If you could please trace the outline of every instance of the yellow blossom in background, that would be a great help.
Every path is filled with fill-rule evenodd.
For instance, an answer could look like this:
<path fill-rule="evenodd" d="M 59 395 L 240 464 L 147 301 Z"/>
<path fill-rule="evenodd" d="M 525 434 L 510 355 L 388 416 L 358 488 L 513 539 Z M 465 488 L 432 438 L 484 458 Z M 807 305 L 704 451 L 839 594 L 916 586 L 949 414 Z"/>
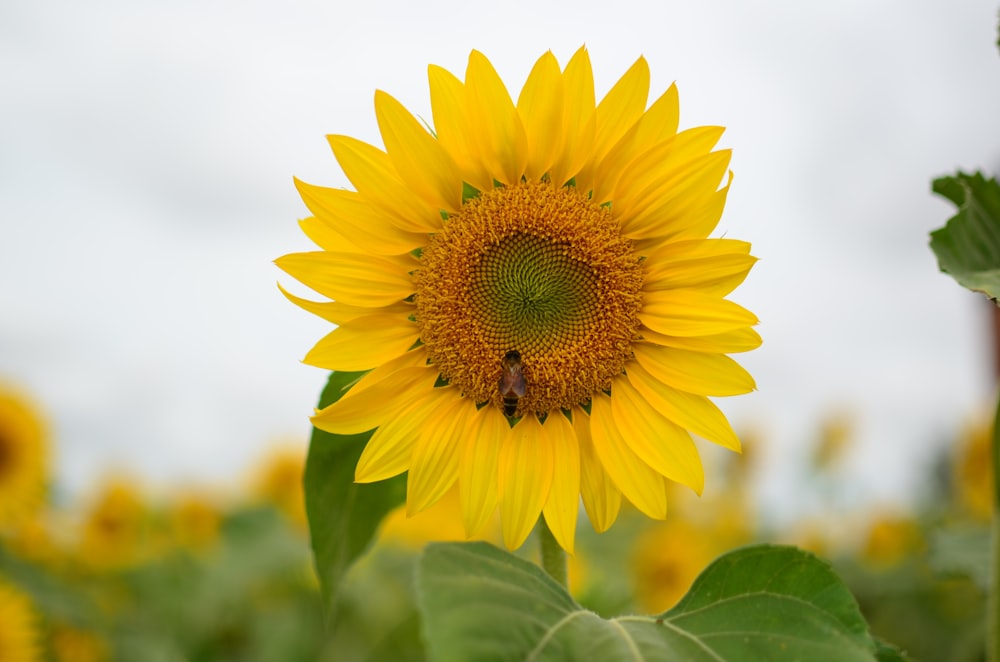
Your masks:
<path fill-rule="evenodd" d="M 754 389 L 752 377 L 726 354 L 757 348 L 756 316 L 725 298 L 743 281 L 755 261 L 746 241 L 708 238 L 718 224 L 731 181 L 729 149 L 716 150 L 722 127 L 699 127 L 678 132 L 678 94 L 673 85 L 647 107 L 650 73 L 641 57 L 598 103 L 588 51 L 581 47 L 563 69 L 550 51 L 539 58 L 515 102 L 486 56 L 472 51 L 463 81 L 436 65 L 429 68 L 433 133 L 388 93 L 376 91 L 374 106 L 385 150 L 346 136 L 329 136 L 333 152 L 355 191 L 296 183 L 311 216 L 300 225 L 321 250 L 283 256 L 277 266 L 331 301 L 312 302 L 285 292 L 293 302 L 338 326 L 306 355 L 305 363 L 336 371 L 369 371 L 343 398 L 313 417 L 316 427 L 340 435 L 375 430 L 356 467 L 356 481 L 373 483 L 407 471 L 407 508 L 410 515 L 425 510 L 457 485 L 465 533 L 476 534 L 499 506 L 504 543 L 518 548 L 542 514 L 560 545 L 572 552 L 580 497 L 595 529 L 603 532 L 615 522 L 623 496 L 649 517 L 664 519 L 670 480 L 702 492 L 705 475 L 691 433 L 736 451 L 741 443 L 710 396 L 737 395 Z"/>
<path fill-rule="evenodd" d="M 830 415 L 821 422 L 818 442 L 814 449 L 812 460 L 813 467 L 821 471 L 827 471 L 831 469 L 841 460 L 848 448 L 854 433 L 854 420 L 845 412 L 839 412 Z"/>
<path fill-rule="evenodd" d="M 306 456 L 306 451 L 302 446 L 289 445 L 276 448 L 266 455 L 253 472 L 250 489 L 254 497 L 276 507 L 280 511 L 293 523 L 304 531 L 307 527 L 303 484 Z"/>
<path fill-rule="evenodd" d="M 33 662 L 42 660 L 38 626 L 38 618 L 27 596 L 17 589 L 0 578 L 0 659 L 4 662 Z"/>
<path fill-rule="evenodd" d="M 719 555 L 728 549 L 727 541 L 712 537 L 711 532 L 700 528 L 685 519 L 674 517 L 662 523 L 656 523 L 640 534 L 635 543 L 635 550 L 631 567 L 634 579 L 635 599 L 638 607 L 645 613 L 660 613 L 671 607 L 687 592 L 698 575 Z"/>
<path fill-rule="evenodd" d="M 861 553 L 861 558 L 874 567 L 885 568 L 893 566 L 922 550 L 924 546 L 923 536 L 919 524 L 910 517 L 891 514 L 880 514 L 870 522 Z"/>
<path fill-rule="evenodd" d="M 991 517 L 993 509 L 992 442 L 992 422 L 988 420 L 966 425 L 953 466 L 953 481 L 960 508 L 969 515 L 981 520 L 987 520 Z"/>
<path fill-rule="evenodd" d="M 128 480 L 116 478 L 104 484 L 89 510 L 85 513 L 81 526 L 78 554 L 85 565 L 98 570 L 125 568 L 146 560 L 152 551 L 151 524 L 149 510 L 138 488 Z"/>
<path fill-rule="evenodd" d="M 168 509 L 169 526 L 174 544 L 189 550 L 202 550 L 209 547 L 218 540 L 222 511 L 217 499 L 206 493 L 195 491 L 185 491 L 174 498 Z"/>
<path fill-rule="evenodd" d="M 46 424 L 34 405 L 22 394 L 14 389 L 0 385 L 0 531 L 33 515 L 44 504 L 46 485 L 49 473 L 49 442 Z"/>
<path fill-rule="evenodd" d="M 49 647 L 52 653 L 53 662 L 108 662 L 112 659 L 110 647 L 106 639 L 98 633 L 81 629 L 65 624 L 54 624 L 49 629 Z"/>

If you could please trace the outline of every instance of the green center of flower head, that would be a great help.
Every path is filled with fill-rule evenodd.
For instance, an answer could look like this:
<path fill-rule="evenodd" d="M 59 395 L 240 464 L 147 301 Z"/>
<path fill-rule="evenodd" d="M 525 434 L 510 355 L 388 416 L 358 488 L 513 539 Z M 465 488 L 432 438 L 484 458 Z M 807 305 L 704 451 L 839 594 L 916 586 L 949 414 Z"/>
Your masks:
<path fill-rule="evenodd" d="M 526 393 L 517 402 L 517 415 L 565 409 L 587 402 L 595 392 L 609 389 L 613 377 L 622 373 L 638 331 L 643 276 L 641 264 L 608 208 L 595 204 L 577 189 L 539 182 L 494 189 L 470 200 L 446 221 L 444 231 L 434 236 L 424 251 L 416 278 L 417 321 L 424 346 L 443 377 L 477 402 L 504 407 L 499 385 L 508 352 L 519 353 Z"/>

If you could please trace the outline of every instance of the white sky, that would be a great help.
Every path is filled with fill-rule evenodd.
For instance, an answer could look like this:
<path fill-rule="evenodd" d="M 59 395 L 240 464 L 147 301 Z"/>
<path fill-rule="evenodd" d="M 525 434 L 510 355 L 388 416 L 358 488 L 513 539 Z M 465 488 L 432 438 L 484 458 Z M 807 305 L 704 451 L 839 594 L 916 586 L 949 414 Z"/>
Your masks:
<path fill-rule="evenodd" d="M 310 247 L 295 223 L 306 212 L 292 185 L 292 175 L 326 186 L 347 186 L 323 137 L 338 132 L 379 144 L 372 103 L 375 88 L 385 89 L 423 117 L 430 117 L 425 65 L 437 63 L 462 76 L 470 48 L 487 54 L 515 96 L 536 57 L 551 48 L 563 65 L 581 43 L 589 47 L 600 96 L 641 53 L 651 64 L 653 97 L 676 80 L 681 93 L 682 127 L 722 123 L 736 176 L 719 232 L 752 242 L 760 263 L 733 298 L 759 314 L 765 346 L 741 359 L 759 381 L 756 394 L 720 401 L 737 426 L 763 432 L 768 476 L 762 497 L 778 508 L 791 497 L 788 486 L 822 415 L 836 408 L 854 411 L 859 430 L 849 469 L 859 500 L 895 498 L 917 484 L 920 468 L 957 427 L 991 398 L 985 304 L 938 273 L 926 236 L 952 214 L 949 205 L 929 194 L 929 179 L 959 168 L 995 170 L 1000 160 L 1000 61 L 996 46 L 997 5 L 983 0 L 909 0 L 814 2 L 454 2 L 176 2 L 7 0 L 0 7 L 0 260 L 0 376 L 33 391 L 53 419 L 58 444 L 57 482 L 72 493 L 116 466 L 162 483 L 180 479 L 226 480 L 239 474 L 277 438 L 306 437 L 310 412 L 327 375 L 298 361 L 328 327 L 285 301 L 275 287 L 274 257 Z"/>

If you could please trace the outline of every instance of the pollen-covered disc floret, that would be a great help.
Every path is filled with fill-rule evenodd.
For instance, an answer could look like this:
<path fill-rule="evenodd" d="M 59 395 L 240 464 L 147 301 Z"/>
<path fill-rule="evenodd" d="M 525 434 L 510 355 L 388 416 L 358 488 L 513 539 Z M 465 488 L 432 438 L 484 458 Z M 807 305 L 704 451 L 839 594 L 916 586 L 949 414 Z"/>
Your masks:
<path fill-rule="evenodd" d="M 573 187 L 557 187 L 544 181 L 494 189 L 467 202 L 459 213 L 451 216 L 423 253 L 416 279 L 417 325 L 432 362 L 442 376 L 473 400 L 503 406 L 497 386 L 503 358 L 508 351 L 520 352 L 527 389 L 518 406 L 519 414 L 565 409 L 587 402 L 594 393 L 609 389 L 613 377 L 622 373 L 639 327 L 637 315 L 641 307 L 642 266 L 607 208 L 598 206 Z"/>

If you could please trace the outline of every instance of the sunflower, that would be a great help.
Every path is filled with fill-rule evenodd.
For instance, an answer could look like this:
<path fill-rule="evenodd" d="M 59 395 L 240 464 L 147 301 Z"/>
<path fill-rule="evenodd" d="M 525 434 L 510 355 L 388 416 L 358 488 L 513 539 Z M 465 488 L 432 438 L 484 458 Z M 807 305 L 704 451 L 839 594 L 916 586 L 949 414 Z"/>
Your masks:
<path fill-rule="evenodd" d="M 26 398 L 16 391 L 0 387 L 0 529 L 19 524 L 39 510 L 44 501 L 48 468 L 48 439 L 43 419 Z"/>
<path fill-rule="evenodd" d="M 295 303 L 337 325 L 303 359 L 309 364 L 336 371 L 368 371 L 345 396 L 313 417 L 315 427 L 337 434 L 373 433 L 355 469 L 357 482 L 379 481 L 407 471 L 407 510 L 412 514 L 427 508 L 457 483 L 466 531 L 473 535 L 499 506 L 505 545 L 519 547 L 541 514 L 563 548 L 572 552 L 580 496 L 595 530 L 604 531 L 616 520 L 623 496 L 650 517 L 663 519 L 667 511 L 666 480 L 703 491 L 704 473 L 691 433 L 736 451 L 741 444 L 723 414 L 709 398 L 753 391 L 754 379 L 726 354 L 757 348 L 756 316 L 725 297 L 743 281 L 754 262 L 748 242 L 708 237 L 719 221 L 731 180 L 729 150 L 713 150 L 724 129 L 706 126 L 678 132 L 678 94 L 674 85 L 647 107 L 649 68 L 641 57 L 597 104 L 589 55 L 582 47 L 562 70 L 551 51 L 537 60 L 515 104 L 488 58 L 473 50 L 463 81 L 438 66 L 429 67 L 432 132 L 386 92 L 376 91 L 374 105 L 384 150 L 341 134 L 328 137 L 334 154 L 355 191 L 295 183 L 311 214 L 300 226 L 322 251 L 285 255 L 276 262 L 285 272 L 332 301 L 314 302 L 283 291 Z"/>
<path fill-rule="evenodd" d="M 0 660 L 7 662 L 31 662 L 42 659 L 37 626 L 37 616 L 28 598 L 17 589 L 0 579 Z"/>

